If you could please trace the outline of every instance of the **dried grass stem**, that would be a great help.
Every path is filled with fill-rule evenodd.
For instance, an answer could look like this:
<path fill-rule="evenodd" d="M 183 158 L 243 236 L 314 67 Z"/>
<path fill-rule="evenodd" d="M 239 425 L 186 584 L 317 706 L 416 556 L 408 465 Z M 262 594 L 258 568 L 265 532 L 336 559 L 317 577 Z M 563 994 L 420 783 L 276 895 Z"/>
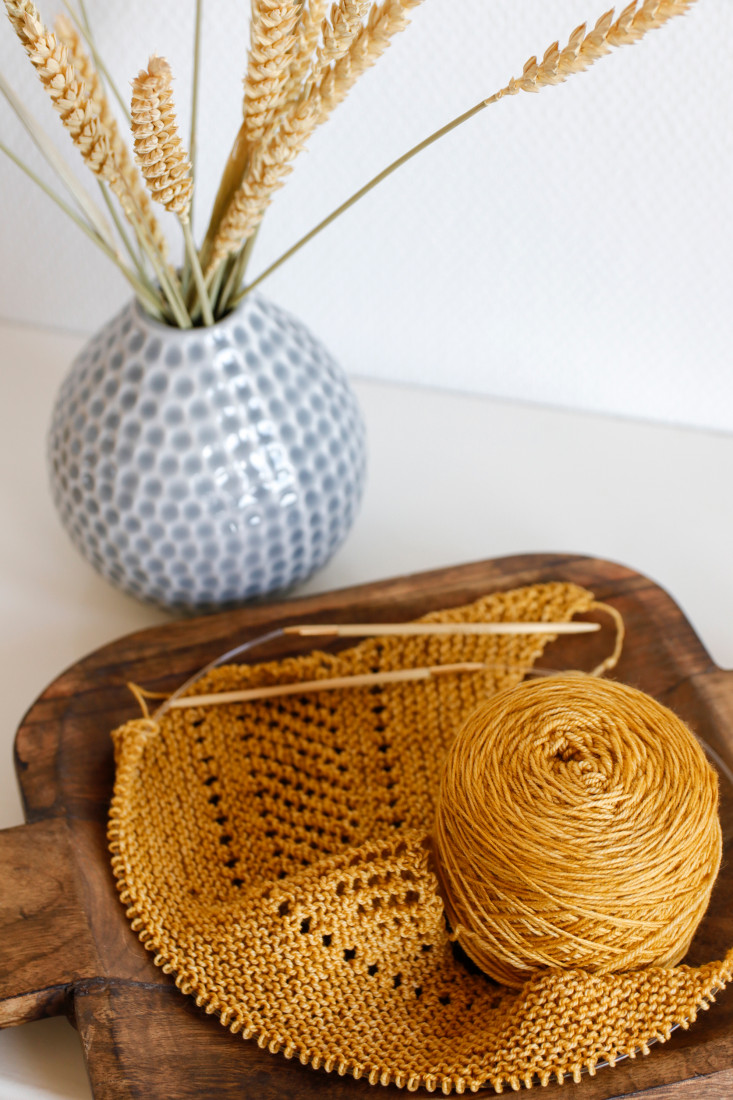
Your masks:
<path fill-rule="evenodd" d="M 395 171 L 438 140 L 502 98 L 522 91 L 537 92 L 543 87 L 564 82 L 569 76 L 586 70 L 597 60 L 611 52 L 612 47 L 634 44 L 650 31 L 661 27 L 672 18 L 685 14 L 697 0 L 633 0 L 614 22 L 614 9 L 605 13 L 589 32 L 586 24 L 577 27 L 570 36 L 567 46 L 562 50 L 556 41 L 546 50 L 541 63 L 533 56 L 525 65 L 521 77 L 511 79 L 507 85 L 450 122 L 416 145 L 389 165 L 332 212 L 263 271 L 259 276 L 232 299 L 231 305 L 236 306 L 244 297 L 334 221 Z"/>
<path fill-rule="evenodd" d="M 285 181 L 293 161 L 318 125 L 326 120 L 334 106 L 344 98 L 360 74 L 384 52 L 392 36 L 408 24 L 408 10 L 417 6 L 422 0 L 388 0 L 382 5 L 373 5 L 366 26 L 361 26 L 358 16 L 362 6 L 348 7 L 334 4 L 333 19 L 344 30 L 341 42 L 345 51 L 332 66 L 323 67 L 318 80 L 307 84 L 305 93 L 284 112 L 278 123 L 272 126 L 253 154 L 241 185 L 234 193 L 214 238 L 207 264 L 207 275 L 211 274 L 226 256 L 237 251 L 257 227 L 274 193 Z"/>

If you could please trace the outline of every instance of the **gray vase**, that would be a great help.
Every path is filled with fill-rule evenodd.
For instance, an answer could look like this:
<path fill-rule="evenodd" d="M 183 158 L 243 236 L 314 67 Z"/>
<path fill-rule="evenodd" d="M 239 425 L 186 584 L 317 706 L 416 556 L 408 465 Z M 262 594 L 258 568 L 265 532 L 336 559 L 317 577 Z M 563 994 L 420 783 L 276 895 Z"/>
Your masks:
<path fill-rule="evenodd" d="M 104 577 L 129 594 L 173 608 L 204 609 L 233 604 L 294 584 L 324 564 L 346 536 L 361 500 L 365 472 L 365 436 L 362 416 L 345 375 L 325 349 L 298 320 L 254 294 L 233 313 L 211 328 L 183 331 L 156 323 L 134 301 L 92 338 L 75 361 L 56 399 L 49 437 L 49 466 L 55 503 L 74 544 Z"/>

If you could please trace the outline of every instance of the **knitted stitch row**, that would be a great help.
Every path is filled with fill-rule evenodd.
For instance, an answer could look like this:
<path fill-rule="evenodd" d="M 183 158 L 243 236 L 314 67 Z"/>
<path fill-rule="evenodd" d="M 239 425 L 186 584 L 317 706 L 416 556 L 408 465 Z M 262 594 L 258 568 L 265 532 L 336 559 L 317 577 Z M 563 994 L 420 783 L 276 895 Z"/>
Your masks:
<path fill-rule="evenodd" d="M 133 721 L 114 732 L 117 768 L 109 831 L 113 868 L 133 929 L 178 987 L 232 1031 L 303 1063 L 378 1083 L 459 1093 L 581 1076 L 582 1069 L 635 1053 L 692 1021 L 731 977 L 733 957 L 695 970 L 682 966 L 595 977 L 579 971 L 552 971 L 513 991 L 496 984 L 458 956 L 449 936 L 428 840 L 443 760 L 457 730 L 485 697 L 521 681 L 550 639 L 540 636 L 473 636 L 375 638 L 336 655 L 318 652 L 277 662 L 214 669 L 188 690 L 192 694 L 469 660 L 493 666 L 484 673 L 330 693 L 326 691 L 255 702 L 167 711 L 158 722 Z M 575 585 L 556 583 L 521 588 L 426 617 L 429 621 L 562 621 L 592 608 L 594 596 Z"/>

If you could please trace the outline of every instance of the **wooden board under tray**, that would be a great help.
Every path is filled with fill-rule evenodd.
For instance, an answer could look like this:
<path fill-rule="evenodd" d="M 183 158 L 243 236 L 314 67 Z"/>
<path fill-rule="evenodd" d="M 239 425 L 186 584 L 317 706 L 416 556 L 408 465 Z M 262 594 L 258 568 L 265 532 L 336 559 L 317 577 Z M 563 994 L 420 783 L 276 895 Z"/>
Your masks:
<path fill-rule="evenodd" d="M 125 685 L 131 680 L 154 690 L 169 691 L 233 645 L 279 625 L 307 621 L 382 621 L 414 618 L 430 611 L 469 602 L 489 592 L 541 581 L 568 580 L 586 587 L 621 611 L 627 625 L 627 643 L 615 677 L 650 692 L 677 712 L 733 768 L 733 674 L 716 668 L 674 601 L 651 581 L 617 564 L 580 557 L 532 555 L 476 563 L 330 593 L 177 622 L 130 635 L 82 659 L 53 682 L 31 708 L 17 733 L 15 762 L 25 806 L 26 825 L 0 833 L 0 1025 L 9 1026 L 49 1015 L 66 1014 L 79 1030 L 94 1096 L 100 1100 L 273 1100 L 278 1098 L 341 1100 L 406 1095 L 402 1091 L 315 1071 L 235 1037 L 181 994 L 152 961 L 127 923 L 110 871 L 105 832 L 113 775 L 110 730 L 136 714 L 137 707 Z M 541 1096 L 596 1100 L 632 1096 L 660 1100 L 733 1097 L 733 993 L 726 991 L 689 1031 L 678 1031 L 667 1044 L 653 1047 L 651 1054 L 583 1078 L 580 1084 L 548 1085 Z M 725 862 L 708 913 L 687 959 L 695 964 L 720 958 L 733 941 L 733 874 Z M 556 669 L 571 666 L 581 652 L 587 669 L 610 650 L 610 629 L 583 639 L 561 639 L 550 646 L 543 662 Z M 294 640 L 281 639 L 279 654 L 293 650 Z"/>

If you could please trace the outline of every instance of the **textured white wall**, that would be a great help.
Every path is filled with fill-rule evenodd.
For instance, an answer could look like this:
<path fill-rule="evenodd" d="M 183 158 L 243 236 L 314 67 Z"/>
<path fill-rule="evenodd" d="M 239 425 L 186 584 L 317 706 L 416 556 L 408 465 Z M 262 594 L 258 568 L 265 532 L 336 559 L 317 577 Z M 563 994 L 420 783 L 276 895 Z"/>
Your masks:
<path fill-rule="evenodd" d="M 267 283 L 266 293 L 305 319 L 353 374 L 435 385 L 534 401 L 733 430 L 733 372 L 729 369 L 733 319 L 731 304 L 733 136 L 733 6 L 725 0 L 700 0 L 688 15 L 559 87 L 501 102 L 415 160 L 322 235 Z M 409 27 L 314 140 L 267 216 L 252 265 L 257 271 L 401 151 L 520 72 L 527 57 L 601 12 L 601 0 L 426 0 Z M 125 285 L 102 257 L 7 163 L 0 163 L 0 314 L 6 317 L 91 332 L 128 296 Z M 238 117 L 247 33 L 247 0 L 209 0 L 206 10 L 197 223 L 200 232 Z M 87 0 L 103 50 L 124 86 L 153 50 L 170 57 L 186 127 L 192 0 Z M 59 128 L 12 33 L 5 24 L 0 29 L 1 68 L 54 131 Z M 0 134 L 36 164 L 38 158 L 4 104 L 0 104 Z M 48 19 L 55 10 L 41 0 Z"/>

